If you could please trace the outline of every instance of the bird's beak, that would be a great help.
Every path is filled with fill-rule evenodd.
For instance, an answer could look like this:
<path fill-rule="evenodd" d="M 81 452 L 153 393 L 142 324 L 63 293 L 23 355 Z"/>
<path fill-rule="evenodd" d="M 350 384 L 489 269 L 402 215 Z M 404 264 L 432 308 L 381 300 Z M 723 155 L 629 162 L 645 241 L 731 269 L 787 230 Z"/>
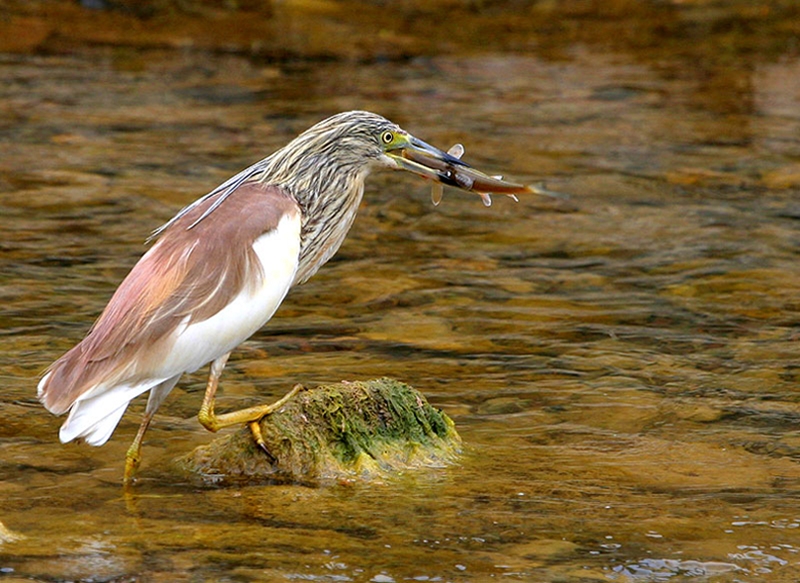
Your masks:
<path fill-rule="evenodd" d="M 397 168 L 409 171 L 422 177 L 439 183 L 479 194 L 487 205 L 491 203 L 490 194 L 502 194 L 515 198 L 514 195 L 535 192 L 530 187 L 502 180 L 502 178 L 489 176 L 473 168 L 459 158 L 464 147 L 456 146 L 447 153 L 408 134 L 405 139 L 401 141 L 394 147 L 386 151 L 386 155 Z"/>
<path fill-rule="evenodd" d="M 427 179 L 446 183 L 446 174 L 449 168 L 458 166 L 463 167 L 469 167 L 462 160 L 408 134 L 404 140 L 399 141 L 398 145 L 385 153 L 393 161 L 397 168 L 409 171 Z"/>

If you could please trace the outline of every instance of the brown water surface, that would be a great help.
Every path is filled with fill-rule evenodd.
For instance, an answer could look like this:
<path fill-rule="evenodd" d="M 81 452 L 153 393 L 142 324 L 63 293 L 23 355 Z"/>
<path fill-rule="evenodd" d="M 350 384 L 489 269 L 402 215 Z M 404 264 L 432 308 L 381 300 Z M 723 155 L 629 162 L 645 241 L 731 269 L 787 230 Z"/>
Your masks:
<path fill-rule="evenodd" d="M 800 58 L 793 43 L 781 44 L 784 20 L 735 19 L 721 7 L 670 9 L 649 4 L 628 40 L 608 34 L 609 15 L 594 20 L 581 11 L 553 14 L 541 33 L 510 35 L 507 46 L 435 51 L 402 59 L 268 59 L 236 52 L 109 46 L 0 55 L 0 371 L 4 385 L 0 429 L 0 579 L 11 581 L 454 581 L 791 582 L 800 574 L 800 357 Z M 428 186 L 405 174 L 372 175 L 358 221 L 338 256 L 307 284 L 293 291 L 271 323 L 234 353 L 224 377 L 219 406 L 225 410 L 276 399 L 293 385 L 390 375 L 410 383 L 454 418 L 466 446 L 459 464 L 372 483 L 315 488 L 293 485 L 219 486 L 188 483 L 170 466 L 171 459 L 212 438 L 195 421 L 205 378 L 199 373 L 184 378 L 162 408 L 146 440 L 140 482 L 127 497 L 119 485 L 125 453 L 144 405 L 136 401 L 109 443 L 101 448 L 57 442 L 59 422 L 36 403 L 35 386 L 41 370 L 81 338 L 142 250 L 145 237 L 184 205 L 326 116 L 352 107 L 375 110 L 442 148 L 461 141 L 475 166 L 572 194 L 568 202 L 530 197 L 516 203 L 501 196 L 487 209 L 476 196 L 448 191 L 440 207 L 431 206 Z"/>

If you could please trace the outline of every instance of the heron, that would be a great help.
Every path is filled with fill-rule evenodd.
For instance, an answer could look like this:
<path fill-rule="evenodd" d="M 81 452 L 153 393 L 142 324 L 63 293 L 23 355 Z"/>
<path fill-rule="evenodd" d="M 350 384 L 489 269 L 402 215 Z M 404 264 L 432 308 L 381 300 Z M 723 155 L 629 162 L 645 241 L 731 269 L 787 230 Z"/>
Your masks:
<path fill-rule="evenodd" d="M 123 483 L 131 484 L 140 464 L 143 438 L 157 410 L 184 373 L 191 373 L 210 363 L 208 379 L 197 419 L 211 432 L 233 425 L 248 424 L 256 444 L 269 454 L 260 435 L 259 420 L 282 407 L 300 389 L 299 385 L 277 402 L 225 413 L 215 412 L 215 398 L 221 374 L 232 351 L 268 322 L 293 286 L 304 283 L 336 253 L 354 222 L 369 171 L 381 167 L 406 170 L 435 182 L 477 192 L 482 196 L 531 192 L 527 187 L 484 175 L 461 160 L 462 147 L 455 156 L 440 150 L 415 137 L 380 115 L 363 111 L 349 111 L 332 116 L 311 127 L 282 148 L 234 176 L 185 208 L 150 236 L 153 243 L 121 283 L 83 340 L 49 366 L 38 384 L 38 398 L 53 415 L 69 414 L 58 432 L 61 443 L 79 439 L 98 447 L 109 440 L 131 401 L 149 391 L 142 420 L 126 455 Z"/>

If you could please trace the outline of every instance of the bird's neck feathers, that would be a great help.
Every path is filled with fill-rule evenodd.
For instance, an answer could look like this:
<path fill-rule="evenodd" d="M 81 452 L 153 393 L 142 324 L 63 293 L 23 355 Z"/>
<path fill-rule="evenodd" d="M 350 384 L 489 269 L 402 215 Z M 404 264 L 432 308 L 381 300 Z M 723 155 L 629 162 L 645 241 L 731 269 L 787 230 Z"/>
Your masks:
<path fill-rule="evenodd" d="M 341 196 L 354 183 L 363 183 L 371 167 L 370 162 L 362 156 L 354 155 L 348 143 L 348 138 L 339 134 L 340 129 L 336 128 L 324 132 L 312 133 L 315 128 L 311 128 L 265 160 L 264 173 L 259 177 L 261 181 L 282 186 L 294 194 L 302 205 L 311 206 L 316 199 Z"/>
<path fill-rule="evenodd" d="M 302 214 L 300 263 L 296 279 L 296 283 L 302 283 L 314 274 L 338 249 L 353 224 L 363 193 L 365 180 L 373 165 L 369 160 L 352 155 L 344 136 L 336 135 L 317 135 L 313 141 L 302 135 L 265 160 L 264 172 L 257 178 L 260 182 L 281 186 L 294 197 L 301 209 Z"/>
<path fill-rule="evenodd" d="M 286 146 L 231 178 L 208 194 L 185 208 L 152 235 L 153 240 L 194 209 L 212 199 L 212 203 L 189 228 L 193 227 L 214 211 L 243 185 L 255 182 L 263 185 L 280 187 L 294 198 L 302 212 L 300 264 L 295 282 L 302 283 L 314 274 L 338 249 L 352 225 L 363 194 L 365 179 L 377 161 L 359 151 L 353 137 L 343 134 L 340 127 L 328 127 L 329 119 L 300 135 Z"/>

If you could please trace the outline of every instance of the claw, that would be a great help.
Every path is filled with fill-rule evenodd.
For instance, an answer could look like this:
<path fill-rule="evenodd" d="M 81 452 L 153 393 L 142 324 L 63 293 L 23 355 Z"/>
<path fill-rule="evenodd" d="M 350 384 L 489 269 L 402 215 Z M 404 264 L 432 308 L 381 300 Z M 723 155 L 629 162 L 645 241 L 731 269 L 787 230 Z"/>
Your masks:
<path fill-rule="evenodd" d="M 268 406 L 259 407 L 242 410 L 245 412 L 250 412 L 257 411 L 261 415 L 253 420 L 249 420 L 245 421 L 249 428 L 256 445 L 267 457 L 272 465 L 276 465 L 278 460 L 270 451 L 266 444 L 262 434 L 260 422 L 267 415 L 269 415 L 278 410 L 287 402 L 292 399 L 300 392 L 305 390 L 304 386 L 300 384 L 295 384 L 291 391 L 274 403 Z"/>
<path fill-rule="evenodd" d="M 247 424 L 250 430 L 256 445 L 268 458 L 271 464 L 275 464 L 277 460 L 268 449 L 263 437 L 260 426 L 260 420 L 248 422 Z"/>

